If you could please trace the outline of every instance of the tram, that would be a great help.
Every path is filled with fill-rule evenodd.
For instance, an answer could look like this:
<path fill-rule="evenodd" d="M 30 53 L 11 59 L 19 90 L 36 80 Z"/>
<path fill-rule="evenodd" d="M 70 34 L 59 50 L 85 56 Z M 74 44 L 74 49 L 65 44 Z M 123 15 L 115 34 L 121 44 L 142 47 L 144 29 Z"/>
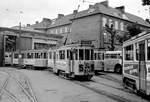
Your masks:
<path fill-rule="evenodd" d="M 37 68 L 42 68 L 42 69 L 47 67 L 47 50 L 45 49 L 41 49 L 43 50 L 31 50 L 21 51 L 21 61 L 20 59 L 21 63 L 20 61 L 22 67 L 28 68 L 27 67 L 32 69 Z M 18 52 L 14 52 L 13 55 L 13 65 L 18 65 L 19 63 L 19 53 Z"/>
<path fill-rule="evenodd" d="M 11 55 L 12 56 L 11 52 L 5 52 L 5 65 L 11 65 L 11 57 L 12 59 Z"/>
<path fill-rule="evenodd" d="M 48 49 L 38 50 L 33 50 L 21 51 L 21 60 L 20 64 L 24 67 L 29 67 L 33 69 L 38 67 L 43 68 L 51 68 L 53 72 L 59 75 L 63 76 L 67 78 L 76 78 L 74 77 L 83 78 L 89 80 L 91 79 L 94 74 L 94 63 L 93 58 L 94 50 L 92 45 L 91 42 L 87 41 L 80 41 L 80 42 L 63 46 L 47 50 Z M 18 52 L 14 52 L 13 55 L 13 63 L 14 65 L 18 65 L 19 63 L 19 59 Z"/>
<path fill-rule="evenodd" d="M 66 77 L 73 78 L 78 77 L 87 78 L 85 79 L 90 80 L 94 74 L 94 69 L 93 52 L 93 47 L 90 45 L 89 45 L 82 41 L 78 44 L 73 44 L 62 46 L 56 49 L 50 50 L 48 52 L 49 55 L 48 64 L 49 67 L 53 67 L 53 72 L 59 75 L 64 75 Z"/>
<path fill-rule="evenodd" d="M 139 92 L 143 93 L 147 95 L 150 95 L 150 33 L 143 32 L 143 33 L 138 34 L 137 36 L 133 37 L 125 42 L 123 44 L 123 81 L 124 87 L 129 88 L 137 92 Z"/>

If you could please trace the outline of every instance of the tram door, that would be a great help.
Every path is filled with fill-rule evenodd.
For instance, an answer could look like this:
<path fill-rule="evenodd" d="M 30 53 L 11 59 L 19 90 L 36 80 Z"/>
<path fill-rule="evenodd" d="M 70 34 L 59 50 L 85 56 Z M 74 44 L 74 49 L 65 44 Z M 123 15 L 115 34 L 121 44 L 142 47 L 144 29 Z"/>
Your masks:
<path fill-rule="evenodd" d="M 74 54 L 72 50 L 67 50 L 67 52 L 69 55 L 68 54 L 69 58 L 69 72 L 72 72 L 70 73 L 74 72 Z"/>
<path fill-rule="evenodd" d="M 53 72 L 57 73 L 56 66 L 56 52 L 54 50 L 53 57 Z"/>
<path fill-rule="evenodd" d="M 146 68 L 145 55 L 145 42 L 143 41 L 142 40 L 139 44 L 139 87 L 140 91 L 145 93 L 146 91 Z"/>

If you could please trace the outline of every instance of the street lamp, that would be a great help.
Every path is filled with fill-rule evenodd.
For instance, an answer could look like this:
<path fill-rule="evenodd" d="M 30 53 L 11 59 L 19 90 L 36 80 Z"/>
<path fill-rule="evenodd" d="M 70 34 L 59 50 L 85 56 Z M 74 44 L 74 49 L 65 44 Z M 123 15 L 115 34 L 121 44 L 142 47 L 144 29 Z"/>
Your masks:
<path fill-rule="evenodd" d="M 22 59 L 21 52 L 21 21 L 19 24 L 19 35 L 18 44 L 19 42 L 18 51 L 18 62 L 20 68 L 21 66 L 21 57 Z"/>
<path fill-rule="evenodd" d="M 21 66 L 21 62 L 22 58 L 21 51 L 21 32 L 22 34 L 21 29 L 21 14 L 23 14 L 23 12 L 21 11 L 19 11 L 20 17 L 19 15 L 20 20 L 19 25 L 19 35 L 18 44 L 19 42 L 18 49 L 18 62 L 20 68 Z"/>

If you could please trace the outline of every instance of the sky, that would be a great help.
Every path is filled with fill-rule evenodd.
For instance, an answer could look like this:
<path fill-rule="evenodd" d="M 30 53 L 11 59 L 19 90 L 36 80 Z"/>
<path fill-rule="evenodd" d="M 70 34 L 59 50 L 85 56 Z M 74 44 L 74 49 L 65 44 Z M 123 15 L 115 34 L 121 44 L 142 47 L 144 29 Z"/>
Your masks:
<path fill-rule="evenodd" d="M 87 2 L 82 2 L 83 0 L 1 0 L 0 7 L 0 27 L 10 27 L 19 25 L 19 21 L 20 23 L 21 21 L 22 25 L 31 24 L 35 24 L 36 21 L 42 21 L 43 18 L 47 18 L 52 19 L 56 18 L 58 14 L 63 14 L 65 15 L 73 13 L 73 9 L 74 10 L 78 8 L 78 5 L 80 5 L 79 11 L 81 11 L 87 9 L 88 9 L 89 4 L 93 4 L 95 3 L 105 1 L 103 0 L 85 0 Z M 108 0 L 109 2 L 109 6 L 113 7 L 122 6 L 124 5 L 125 7 L 125 12 L 126 12 L 142 17 L 143 19 L 150 18 L 149 13 L 148 6 L 142 6 L 142 0 Z"/>

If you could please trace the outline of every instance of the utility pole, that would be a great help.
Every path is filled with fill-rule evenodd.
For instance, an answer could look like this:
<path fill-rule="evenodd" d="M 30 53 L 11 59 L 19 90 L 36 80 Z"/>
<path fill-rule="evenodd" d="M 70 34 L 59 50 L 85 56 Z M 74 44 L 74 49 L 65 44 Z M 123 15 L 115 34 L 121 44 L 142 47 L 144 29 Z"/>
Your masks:
<path fill-rule="evenodd" d="M 22 59 L 21 52 L 21 21 L 19 24 L 19 37 L 18 41 L 19 45 L 18 48 L 18 59 L 19 67 L 21 67 L 21 57 Z"/>
<path fill-rule="evenodd" d="M 5 52 L 6 42 L 5 35 L 3 35 L 3 58 L 2 62 L 3 68 L 5 65 Z"/>

